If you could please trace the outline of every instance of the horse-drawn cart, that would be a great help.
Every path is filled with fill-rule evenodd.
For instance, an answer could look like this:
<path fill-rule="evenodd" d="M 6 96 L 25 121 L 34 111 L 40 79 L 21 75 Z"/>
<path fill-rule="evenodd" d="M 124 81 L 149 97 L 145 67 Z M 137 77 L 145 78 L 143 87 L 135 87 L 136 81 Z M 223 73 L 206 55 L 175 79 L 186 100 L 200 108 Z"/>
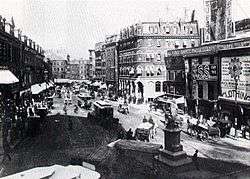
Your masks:
<path fill-rule="evenodd" d="M 211 124 L 206 123 L 204 124 L 199 123 L 198 121 L 193 119 L 189 119 L 188 121 L 187 132 L 193 136 L 198 136 L 196 137 L 203 141 L 206 140 L 213 138 L 213 139 L 218 138 L 216 139 L 220 138 L 220 131 L 219 127 L 213 127 L 213 125 Z"/>

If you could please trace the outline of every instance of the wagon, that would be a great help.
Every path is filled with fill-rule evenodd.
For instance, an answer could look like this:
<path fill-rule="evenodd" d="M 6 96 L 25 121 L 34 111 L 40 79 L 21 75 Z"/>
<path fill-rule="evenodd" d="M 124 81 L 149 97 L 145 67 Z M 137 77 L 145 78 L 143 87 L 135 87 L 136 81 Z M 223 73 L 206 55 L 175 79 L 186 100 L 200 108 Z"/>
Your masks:
<path fill-rule="evenodd" d="M 149 142 L 149 138 L 151 133 L 152 133 L 153 128 L 153 124 L 149 122 L 143 122 L 145 123 L 141 123 L 137 128 L 135 131 L 135 137 L 136 139 L 141 141 L 145 141 Z"/>
<path fill-rule="evenodd" d="M 213 139 L 217 138 L 216 139 L 220 138 L 220 131 L 219 127 L 214 127 L 207 124 L 197 124 L 197 121 L 195 124 L 194 120 L 190 120 L 188 123 L 187 130 L 187 132 L 191 134 L 192 135 L 196 136 L 201 140 L 207 140 L 213 138 Z"/>

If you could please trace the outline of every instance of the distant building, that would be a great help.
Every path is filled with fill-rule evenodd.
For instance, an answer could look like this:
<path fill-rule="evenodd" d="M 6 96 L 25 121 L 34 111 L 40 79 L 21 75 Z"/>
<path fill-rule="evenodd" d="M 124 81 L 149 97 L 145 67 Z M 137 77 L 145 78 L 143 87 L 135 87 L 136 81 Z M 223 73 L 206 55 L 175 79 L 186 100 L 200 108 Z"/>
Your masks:
<path fill-rule="evenodd" d="M 197 21 L 189 22 L 164 22 L 158 21 L 160 22 L 142 22 L 123 29 L 120 33 L 119 48 L 119 94 L 135 96 L 140 101 L 146 100 L 147 101 L 151 101 L 156 97 L 164 94 L 168 92 L 173 92 L 178 91 L 174 86 L 172 78 L 173 75 L 182 77 L 184 68 L 184 63 L 180 68 L 182 69 L 171 69 L 171 67 L 166 69 L 164 61 L 168 50 L 173 49 L 185 48 L 199 46 L 200 41 Z M 181 95 L 184 92 L 180 91 Z"/>
<path fill-rule="evenodd" d="M 50 60 L 52 64 L 52 74 L 54 79 L 62 79 L 66 78 L 67 65 L 68 63 L 66 59 L 54 53 L 51 53 L 46 55 L 46 58 Z"/>
<path fill-rule="evenodd" d="M 89 58 L 90 59 L 86 60 L 85 64 L 86 62 L 85 69 L 85 78 L 89 80 L 95 78 L 95 50 L 91 49 L 89 49 Z"/>

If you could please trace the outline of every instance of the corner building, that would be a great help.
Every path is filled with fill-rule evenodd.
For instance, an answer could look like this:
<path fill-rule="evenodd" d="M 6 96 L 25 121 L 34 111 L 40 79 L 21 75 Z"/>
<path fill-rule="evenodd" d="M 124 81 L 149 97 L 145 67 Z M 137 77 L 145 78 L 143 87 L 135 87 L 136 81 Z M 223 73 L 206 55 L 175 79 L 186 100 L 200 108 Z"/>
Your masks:
<path fill-rule="evenodd" d="M 187 22 L 175 21 L 177 22 L 142 22 L 123 29 L 120 33 L 120 37 L 118 49 L 119 49 L 119 61 L 118 65 L 119 79 L 119 94 L 123 96 L 131 96 L 136 98 L 138 103 L 151 101 L 155 98 L 166 93 L 167 91 L 168 82 L 167 81 L 169 73 L 166 68 L 164 60 L 167 55 L 167 50 L 199 46 L 200 39 L 197 21 Z"/>

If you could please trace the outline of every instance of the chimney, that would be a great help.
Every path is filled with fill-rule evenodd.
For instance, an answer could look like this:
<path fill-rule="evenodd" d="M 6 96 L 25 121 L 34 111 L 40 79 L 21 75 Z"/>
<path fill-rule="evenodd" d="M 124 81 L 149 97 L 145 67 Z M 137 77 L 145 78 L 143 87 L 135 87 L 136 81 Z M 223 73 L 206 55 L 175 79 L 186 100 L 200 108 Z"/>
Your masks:
<path fill-rule="evenodd" d="M 27 39 L 29 40 L 29 47 L 33 48 L 32 47 L 32 40 L 31 39 Z"/>
<path fill-rule="evenodd" d="M 36 49 L 36 44 L 37 43 L 33 42 L 33 49 Z"/>

